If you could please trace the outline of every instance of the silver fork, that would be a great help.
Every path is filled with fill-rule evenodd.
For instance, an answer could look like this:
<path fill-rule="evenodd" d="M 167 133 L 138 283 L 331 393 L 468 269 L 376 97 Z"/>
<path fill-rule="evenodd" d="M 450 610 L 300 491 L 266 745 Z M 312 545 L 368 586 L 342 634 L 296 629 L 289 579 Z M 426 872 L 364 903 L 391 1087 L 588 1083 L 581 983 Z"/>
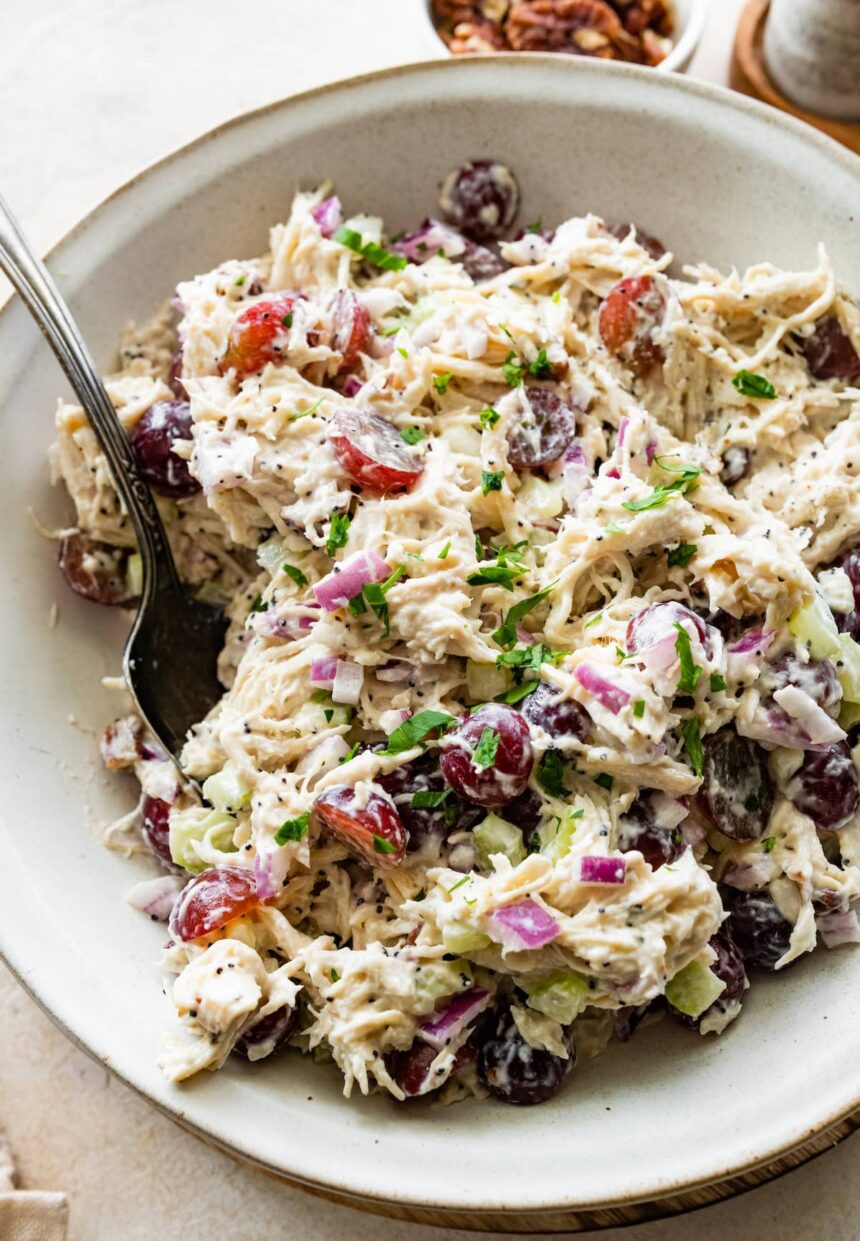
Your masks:
<path fill-rule="evenodd" d="M 123 652 L 124 677 L 143 719 L 170 755 L 176 760 L 191 725 L 201 720 L 224 692 L 216 677 L 216 660 L 223 643 L 225 623 L 221 610 L 192 597 L 182 586 L 155 501 L 138 468 L 129 440 L 116 414 L 90 354 L 70 312 L 43 263 L 33 251 L 4 200 L 0 196 L 0 265 L 41 329 L 77 395 L 110 468 L 114 483 L 131 519 L 142 560 L 143 581 L 140 605 Z"/>

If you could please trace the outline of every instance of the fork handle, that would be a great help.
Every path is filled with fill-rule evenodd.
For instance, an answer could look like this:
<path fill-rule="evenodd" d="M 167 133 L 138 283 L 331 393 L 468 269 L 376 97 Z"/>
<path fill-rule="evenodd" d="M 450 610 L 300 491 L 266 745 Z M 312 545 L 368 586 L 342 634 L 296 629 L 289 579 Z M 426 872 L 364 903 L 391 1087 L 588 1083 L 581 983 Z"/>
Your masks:
<path fill-rule="evenodd" d="M 0 195 L 0 265 L 36 321 L 77 395 L 110 469 L 114 484 L 131 519 L 142 559 L 144 603 L 162 588 L 179 589 L 179 580 L 162 521 L 152 494 L 139 469 L 127 435 L 112 405 L 91 355 L 66 304 L 47 269 L 32 249 L 4 199 Z"/>

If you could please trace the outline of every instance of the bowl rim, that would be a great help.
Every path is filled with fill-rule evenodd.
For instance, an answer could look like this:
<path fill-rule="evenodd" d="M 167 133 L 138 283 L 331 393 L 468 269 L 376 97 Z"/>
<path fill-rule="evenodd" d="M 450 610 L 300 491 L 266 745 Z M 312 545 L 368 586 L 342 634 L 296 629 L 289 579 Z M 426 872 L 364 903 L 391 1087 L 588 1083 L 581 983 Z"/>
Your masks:
<path fill-rule="evenodd" d="M 649 72 L 657 71 L 664 73 L 676 72 L 684 74 L 700 42 L 707 20 L 707 0 L 686 0 L 688 11 L 680 36 L 675 40 L 665 58 L 656 66 L 647 66 Z M 421 19 L 426 32 L 432 39 L 436 53 L 444 58 L 458 59 L 448 49 L 435 23 L 432 10 L 433 0 L 411 0 L 421 11 Z M 474 53 L 473 56 L 511 56 L 543 55 L 547 53 L 507 52 Z M 677 0 L 671 0 L 677 16 Z M 610 61 L 614 64 L 624 62 Z"/>
<path fill-rule="evenodd" d="M 14 941 L 14 918 L 5 924 L 0 907 L 0 958 L 37 1006 L 81 1051 L 109 1070 L 156 1109 L 209 1144 L 280 1179 L 342 1203 L 383 1213 L 413 1212 L 405 1218 L 421 1218 L 422 1211 L 476 1219 L 494 1213 L 494 1207 L 485 1202 L 474 1205 L 428 1198 L 418 1190 L 394 1196 L 371 1189 L 357 1191 L 321 1174 L 317 1177 L 292 1171 L 242 1147 L 207 1122 L 190 1118 L 180 1098 L 157 1098 L 130 1067 L 118 1067 L 112 1056 L 87 1043 L 27 978 L 26 944 Z M 678 74 L 659 77 L 648 67 L 539 53 L 507 53 L 470 60 L 475 72 L 490 71 L 499 64 L 541 65 L 565 72 L 634 78 L 654 84 L 650 88 L 686 93 L 757 118 L 777 130 L 786 130 L 841 165 L 860 187 L 860 158 L 804 122 L 739 93 Z M 46 258 L 57 263 L 88 228 L 97 223 L 100 213 L 113 202 L 128 195 L 150 175 L 179 162 L 225 132 L 281 111 L 303 107 L 316 99 L 377 82 L 417 74 L 463 73 L 463 58 L 443 57 L 413 62 L 330 82 L 234 116 L 195 137 L 139 170 L 83 216 L 48 249 Z M 706 1176 L 691 1176 L 654 1188 L 658 1214 L 650 1207 L 647 1218 L 659 1218 L 659 1203 L 668 1198 L 665 1214 L 679 1214 L 679 1197 L 755 1171 L 759 1185 L 782 1174 L 786 1169 L 773 1165 L 789 1153 L 804 1151 L 803 1163 L 819 1152 L 806 1149 L 808 1143 L 839 1125 L 860 1109 L 860 1079 L 848 1100 L 815 1122 L 800 1124 L 785 1142 L 773 1145 L 740 1163 L 724 1163 L 721 1170 Z M 580 1211 L 588 1213 L 653 1201 L 641 1192 L 620 1193 L 607 1199 L 576 1202 L 561 1192 L 558 1201 L 539 1206 L 495 1205 L 502 1220 L 495 1225 L 504 1229 L 501 1213 L 515 1217 L 520 1214 L 535 1220 Z M 0 308 L 1 332 L 16 298 L 12 294 Z M 693 1209 L 697 1203 L 683 1203 L 681 1211 Z M 617 1226 L 620 1221 L 611 1220 L 597 1227 Z M 421 1222 L 440 1222 L 425 1217 Z"/>

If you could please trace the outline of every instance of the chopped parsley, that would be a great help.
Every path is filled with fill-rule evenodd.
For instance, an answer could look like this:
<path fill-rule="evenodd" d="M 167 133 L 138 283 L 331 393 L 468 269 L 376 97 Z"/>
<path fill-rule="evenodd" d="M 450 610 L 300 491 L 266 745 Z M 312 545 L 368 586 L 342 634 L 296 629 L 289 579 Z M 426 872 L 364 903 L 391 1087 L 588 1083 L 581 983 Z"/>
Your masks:
<path fill-rule="evenodd" d="M 472 764 L 478 771 L 484 771 L 493 765 L 500 742 L 500 734 L 492 728 L 484 728 L 472 755 Z"/>
<path fill-rule="evenodd" d="M 240 287 L 244 284 L 246 280 L 246 276 L 242 273 L 234 282 L 234 286 Z"/>
<path fill-rule="evenodd" d="M 482 429 L 491 429 L 495 427 L 500 418 L 498 411 L 491 407 L 486 407 L 480 413 L 479 418 Z"/>
<path fill-rule="evenodd" d="M 402 576 L 405 571 L 405 566 L 400 564 L 384 582 L 366 583 L 360 592 L 349 601 L 348 608 L 351 614 L 359 615 L 365 612 L 368 606 L 384 627 L 384 636 L 388 638 L 390 631 L 389 607 L 387 600 L 387 593 Z"/>
<path fill-rule="evenodd" d="M 701 777 L 703 773 L 704 755 L 700 732 L 699 720 L 693 717 L 683 723 L 682 734 L 684 749 L 697 776 Z"/>
<path fill-rule="evenodd" d="M 320 407 L 325 398 L 321 396 L 318 400 L 303 410 L 290 414 L 289 421 L 293 422 L 302 418 L 313 415 Z"/>
<path fill-rule="evenodd" d="M 481 480 L 482 492 L 485 496 L 492 491 L 501 491 L 504 478 L 504 471 L 491 471 L 483 470 Z"/>
<path fill-rule="evenodd" d="M 453 377 L 452 372 L 447 372 L 442 374 L 432 376 L 432 385 L 439 394 L 446 394 L 450 382 Z"/>
<path fill-rule="evenodd" d="M 382 753 L 389 755 L 397 755 L 421 743 L 430 732 L 440 728 L 445 728 L 454 723 L 453 716 L 434 710 L 423 710 L 400 724 L 390 735 L 386 746 Z"/>
<path fill-rule="evenodd" d="M 350 761 L 357 755 L 361 747 L 361 741 L 354 743 L 354 744 L 345 755 L 344 755 L 339 759 L 339 763 L 343 764 Z"/>
<path fill-rule="evenodd" d="M 541 591 L 515 604 L 507 613 L 501 625 L 492 635 L 493 640 L 501 647 L 506 648 L 514 646 L 517 640 L 516 626 L 523 618 L 547 597 L 554 588 L 557 583 L 553 582 Z"/>
<path fill-rule="evenodd" d="M 529 364 L 527 369 L 531 375 L 537 378 L 551 378 L 553 374 L 553 369 L 552 365 L 548 359 L 546 350 L 542 348 L 539 351 L 534 361 Z"/>
<path fill-rule="evenodd" d="M 769 853 L 773 851 L 776 842 L 774 836 L 769 836 L 762 841 L 762 848 L 765 853 Z"/>
<path fill-rule="evenodd" d="M 568 794 L 564 782 L 564 768 L 562 759 L 559 753 L 553 750 L 548 750 L 542 756 L 537 766 L 535 775 L 540 786 L 551 796 L 562 798 Z"/>
<path fill-rule="evenodd" d="M 398 271 L 406 267 L 407 261 L 405 257 L 392 253 L 374 241 L 363 242 L 361 234 L 354 230 L 341 226 L 334 235 L 334 240 L 338 243 L 347 247 L 373 265 L 389 271 Z"/>
<path fill-rule="evenodd" d="M 340 980 L 341 976 L 339 972 L 333 967 L 330 972 L 331 980 L 336 983 Z"/>
<path fill-rule="evenodd" d="M 451 894 L 470 881 L 471 875 L 467 874 L 450 888 L 447 894 Z"/>
<path fill-rule="evenodd" d="M 727 683 L 725 679 L 721 674 L 716 673 L 710 675 L 710 688 L 711 692 L 718 692 L 726 689 Z"/>
<path fill-rule="evenodd" d="M 308 579 L 298 567 L 288 563 L 283 563 L 282 568 L 283 572 L 287 574 L 298 586 L 303 587 L 308 585 Z"/>
<path fill-rule="evenodd" d="M 262 595 L 258 594 L 253 601 L 251 605 L 250 610 L 252 613 L 268 611 L 269 602 L 263 602 Z"/>
<path fill-rule="evenodd" d="M 309 812 L 306 812 L 296 818 L 286 820 L 276 832 L 274 836 L 275 843 L 283 845 L 289 842 L 297 842 L 301 840 L 307 835 L 309 818 Z"/>
<path fill-rule="evenodd" d="M 731 381 L 733 387 L 746 397 L 755 399 L 772 400 L 776 398 L 777 394 L 776 390 L 772 383 L 765 377 L 741 368 L 733 377 Z"/>
<path fill-rule="evenodd" d="M 477 570 L 467 576 L 467 584 L 472 585 L 497 584 L 512 592 L 514 581 L 522 576 L 523 570 L 521 566 L 501 563 L 482 564 Z"/>
<path fill-rule="evenodd" d="M 449 539 L 441 550 L 438 555 L 438 560 L 445 560 L 450 552 L 451 546 L 451 542 Z"/>
<path fill-rule="evenodd" d="M 540 665 L 544 662 L 555 662 L 570 652 L 562 651 L 553 651 L 540 641 L 531 645 L 501 652 L 496 659 L 497 666 L 502 667 L 508 666 L 514 668 L 515 679 L 519 682 L 526 673 L 533 673 L 532 677 L 527 679 L 535 679 L 539 674 Z"/>
<path fill-rule="evenodd" d="M 382 854 L 392 854 L 397 850 L 395 845 L 374 832 L 373 837 L 373 849 L 375 853 Z"/>
<path fill-rule="evenodd" d="M 495 697 L 493 701 L 514 704 L 520 701 L 537 688 L 540 683 L 538 680 L 526 681 Z"/>
<path fill-rule="evenodd" d="M 511 350 L 508 354 L 504 363 L 501 368 L 505 381 L 511 389 L 520 386 L 523 382 L 523 373 L 526 368 L 524 364 L 518 357 L 515 351 Z"/>
<path fill-rule="evenodd" d="M 680 675 L 677 688 L 679 693 L 686 694 L 692 694 L 695 690 L 703 670 L 694 663 L 692 654 L 691 639 L 681 623 L 676 623 L 674 627 L 678 635 L 675 641 L 675 649 L 678 655 L 680 664 Z"/>
<path fill-rule="evenodd" d="M 598 623 L 602 619 L 604 614 L 603 611 L 600 611 L 597 613 L 585 623 L 584 628 L 589 628 Z"/>
<path fill-rule="evenodd" d="M 699 548 L 695 544 L 681 544 L 670 550 L 667 557 L 667 562 L 670 567 L 678 566 L 682 567 L 686 567 Z"/>
<path fill-rule="evenodd" d="M 283 326 L 287 328 L 291 328 L 293 323 L 293 312 L 289 312 L 284 315 L 281 321 Z"/>
<path fill-rule="evenodd" d="M 640 719 L 644 716 L 646 705 L 645 700 L 638 699 L 633 702 L 633 713 L 634 717 Z"/>
<path fill-rule="evenodd" d="M 608 791 L 612 789 L 613 785 L 613 777 L 607 773 L 600 773 L 598 776 L 594 777 L 594 783 Z"/>
<path fill-rule="evenodd" d="M 347 513 L 334 513 L 331 520 L 326 545 L 327 554 L 332 558 L 336 551 L 346 545 L 348 537 L 351 520 Z"/>
<path fill-rule="evenodd" d="M 663 469 L 676 475 L 671 483 L 656 486 L 649 495 L 640 500 L 622 502 L 622 507 L 631 512 L 639 512 L 662 507 L 675 495 L 685 495 L 696 488 L 701 471 L 698 467 L 681 465 L 666 465 L 663 459 L 656 457 L 655 462 Z"/>
<path fill-rule="evenodd" d="M 411 808 L 415 809 L 426 808 L 431 809 L 439 807 L 449 796 L 452 790 L 448 789 L 439 790 L 426 789 L 416 791 L 412 796 L 410 804 Z"/>
<path fill-rule="evenodd" d="M 409 351 L 404 347 L 397 347 L 397 352 L 405 359 L 409 357 Z"/>
<path fill-rule="evenodd" d="M 424 439 L 424 432 L 415 426 L 402 428 L 399 433 L 401 438 L 409 445 L 414 445 Z"/>

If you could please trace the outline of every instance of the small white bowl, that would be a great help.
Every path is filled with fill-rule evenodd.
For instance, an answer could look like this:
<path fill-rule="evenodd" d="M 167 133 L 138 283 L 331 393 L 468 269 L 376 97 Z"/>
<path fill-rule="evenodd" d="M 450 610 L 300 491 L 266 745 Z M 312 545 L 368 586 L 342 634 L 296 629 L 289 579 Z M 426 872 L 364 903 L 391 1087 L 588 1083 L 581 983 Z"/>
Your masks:
<path fill-rule="evenodd" d="M 700 41 L 707 18 L 707 0 L 671 0 L 674 11 L 676 28 L 671 49 L 665 58 L 656 68 L 661 72 L 682 72 L 687 69 Z M 432 0 L 409 0 L 415 8 L 418 20 L 422 21 L 431 37 L 428 41 L 428 52 L 443 55 L 448 54 L 446 46 L 438 32 L 432 16 Z"/>
<path fill-rule="evenodd" d="M 55 527 L 68 520 L 68 505 L 49 487 L 47 454 L 62 375 L 20 302 L 0 313 L 0 558 L 5 574 L 0 599 L 0 951 L 28 989 L 69 1036 L 175 1119 L 211 1141 L 281 1176 L 367 1206 L 425 1220 L 450 1211 L 460 1226 L 564 1230 L 569 1214 L 664 1198 L 756 1168 L 829 1129 L 859 1105 L 860 958 L 849 949 L 815 953 L 781 976 L 756 979 L 739 1022 L 717 1041 L 662 1022 L 577 1068 L 565 1093 L 537 1108 L 511 1108 L 490 1100 L 448 1108 L 396 1105 L 384 1097 L 342 1099 L 340 1074 L 292 1053 L 255 1065 L 235 1061 L 184 1086 L 169 1085 L 155 1064 L 168 1014 L 156 964 L 166 932 L 126 906 L 125 893 L 152 868 L 103 849 L 91 826 L 131 809 L 131 789 L 99 767 L 96 738 L 104 722 L 122 709 L 99 679 L 118 670 L 125 618 L 73 596 L 58 577 L 55 548 L 39 535 L 29 511 Z M 512 55 L 434 60 L 321 88 L 225 124 L 132 181 L 83 221 L 55 252 L 50 263 L 100 364 L 111 369 L 122 324 L 151 314 L 182 280 L 231 256 L 253 256 L 265 248 L 269 224 L 286 217 L 294 190 L 332 176 L 348 209 L 382 214 L 393 233 L 433 212 L 443 174 L 468 158 L 492 155 L 513 167 L 523 190 L 522 218 L 555 222 L 589 211 L 640 225 L 670 246 L 682 263 L 706 260 L 724 269 L 766 260 L 795 270 L 813 266 L 821 240 L 847 286 L 860 291 L 860 251 L 855 243 L 860 161 L 810 128 L 748 99 L 674 75 L 567 56 Z M 57 627 L 48 622 L 54 602 L 61 608 Z"/>

